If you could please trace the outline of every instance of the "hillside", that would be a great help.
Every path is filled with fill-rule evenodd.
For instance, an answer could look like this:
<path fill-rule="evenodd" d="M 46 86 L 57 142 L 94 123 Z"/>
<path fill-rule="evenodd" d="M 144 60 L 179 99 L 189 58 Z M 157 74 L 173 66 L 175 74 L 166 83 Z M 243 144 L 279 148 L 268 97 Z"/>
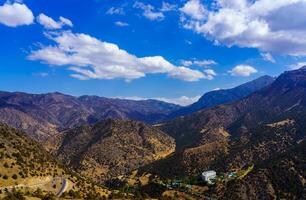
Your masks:
<path fill-rule="evenodd" d="M 243 180 L 238 180 L 226 183 L 226 189 L 220 193 L 218 198 L 227 199 L 264 199 L 306 199 L 306 177 L 305 173 L 306 169 L 306 144 L 304 140 L 293 148 L 262 163 L 251 173 Z"/>
<path fill-rule="evenodd" d="M 295 146 L 301 141 L 305 139 L 305 135 L 306 129 L 305 125 L 306 101 L 306 68 L 298 70 L 285 72 L 281 75 L 269 86 L 252 94 L 244 99 L 228 104 L 222 105 L 209 109 L 205 109 L 191 115 L 175 119 L 159 127 L 165 132 L 176 139 L 177 145 L 177 153 L 171 157 L 150 167 L 150 170 L 165 176 L 172 176 L 195 175 L 204 170 L 212 168 L 222 172 L 239 169 L 244 166 L 251 164 L 257 164 L 270 159 L 275 155 L 282 153 Z"/>
<path fill-rule="evenodd" d="M 31 137 L 40 141 L 45 141 L 53 137 L 63 130 L 86 124 L 92 124 L 102 120 L 110 118 L 119 119 L 131 119 L 138 120 L 150 123 L 161 120 L 171 112 L 181 107 L 176 105 L 153 100 L 136 101 L 130 100 L 112 99 L 94 96 L 89 96 L 75 97 L 59 93 L 35 94 L 0 92 L 0 122 L 5 123 L 13 127 L 23 130 Z"/>
<path fill-rule="evenodd" d="M 62 143 L 57 152 L 57 157 L 64 163 L 71 166 L 82 174 L 92 178 L 96 181 L 101 182 L 117 177 L 121 175 L 125 175 L 138 168 L 154 161 L 165 157 L 174 152 L 175 148 L 175 143 L 173 139 L 164 133 L 157 129 L 139 122 L 116 120 L 110 119 L 90 126 L 88 125 L 79 127 L 66 131 Z"/>
<path fill-rule="evenodd" d="M 37 197 L 40 199 L 46 196 L 55 197 L 55 195 L 69 198 L 73 197 L 84 198 L 89 195 L 95 194 L 97 196 L 108 195 L 110 192 L 98 186 L 92 186 L 89 181 L 68 169 L 60 165 L 34 140 L 27 138 L 22 132 L 4 125 L 0 125 L 0 199 L 6 195 L 11 196 L 11 199 L 21 199 L 20 196 Z"/>
<path fill-rule="evenodd" d="M 268 76 L 263 76 L 254 80 L 230 89 L 222 89 L 206 93 L 196 102 L 188 106 L 179 109 L 171 113 L 168 117 L 171 119 L 176 117 L 181 116 L 187 115 L 198 111 L 204 109 L 213 107 L 219 105 L 223 104 L 230 103 L 243 98 L 249 95 L 254 92 L 259 90 L 271 84 L 275 79 L 275 78 Z"/>

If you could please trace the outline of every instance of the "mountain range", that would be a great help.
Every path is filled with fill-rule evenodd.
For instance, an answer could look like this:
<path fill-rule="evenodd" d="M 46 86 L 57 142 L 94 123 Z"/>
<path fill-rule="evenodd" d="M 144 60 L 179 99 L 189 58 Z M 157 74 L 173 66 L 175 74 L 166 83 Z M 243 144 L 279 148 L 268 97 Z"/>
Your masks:
<path fill-rule="evenodd" d="M 16 128 L 26 131 L 26 135 L 33 138 L 50 151 L 45 153 L 80 176 L 89 179 L 98 185 L 112 182 L 123 194 L 140 195 L 142 200 L 147 196 L 161 198 L 175 190 L 174 199 L 187 199 L 186 195 L 198 199 L 206 198 L 223 199 L 304 199 L 306 195 L 306 159 L 305 155 L 306 123 L 306 66 L 298 70 L 287 71 L 276 78 L 265 76 L 232 89 L 214 91 L 204 94 L 198 102 L 183 108 L 176 105 L 153 100 L 137 101 L 114 99 L 92 96 L 75 97 L 58 93 L 36 95 L 30 94 L 1 92 L 0 97 L 0 121 Z M 196 188 L 202 188 L 203 192 L 188 192 L 168 186 L 170 182 L 192 180 L 190 188 L 199 175 L 205 170 L 215 170 L 219 174 L 217 182 L 212 186 L 198 184 Z M 224 178 L 233 173 L 235 178 Z M 29 146 L 28 142 L 21 145 Z"/>
<path fill-rule="evenodd" d="M 246 166 L 254 165 L 256 170 L 248 176 L 244 187 L 242 182 L 236 183 L 242 187 L 239 191 L 231 190 L 230 194 L 239 199 L 271 199 L 283 197 L 291 199 L 301 199 L 301 195 L 305 197 L 305 189 L 301 194 L 294 188 L 284 190 L 280 184 L 281 178 L 276 176 L 272 169 L 275 164 L 275 159 L 288 170 L 290 165 L 285 160 L 281 160 L 283 154 L 287 155 L 286 160 L 292 160 L 293 169 L 295 174 L 301 182 L 300 187 L 305 188 L 305 154 L 302 152 L 297 153 L 295 158 L 289 157 L 292 148 L 296 148 L 302 151 L 306 136 L 306 128 L 305 124 L 306 110 L 306 67 L 297 70 L 289 71 L 282 74 L 270 85 L 240 100 L 227 104 L 220 105 L 212 108 L 202 110 L 193 114 L 175 119 L 164 124 L 160 128 L 169 135 L 176 139 L 177 146 L 177 150 L 176 154 L 160 162 L 155 163 L 146 170 L 150 169 L 154 173 L 158 173 L 162 176 L 171 177 L 177 177 L 200 173 L 205 170 L 212 169 L 222 172 L 227 172 L 236 171 Z M 219 191 L 212 194 L 217 198 L 226 198 L 229 193 L 223 193 Z M 269 182 L 264 185 L 256 182 L 264 177 Z M 223 186 L 225 190 L 228 185 Z M 264 195 L 261 191 L 265 191 Z M 278 169 L 281 171 L 285 169 Z"/>
<path fill-rule="evenodd" d="M 202 96 L 198 102 L 186 107 L 182 107 L 177 105 L 155 100 L 140 100 L 140 101 L 120 99 L 109 98 L 94 96 L 86 96 L 76 97 L 59 93 L 37 94 L 30 94 L 18 92 L 0 92 L 0 122 L 5 123 L 13 127 L 18 128 L 26 132 L 33 138 L 39 141 L 45 141 L 51 139 L 62 131 L 67 129 L 82 125 L 93 124 L 106 119 L 128 119 L 140 121 L 151 124 L 165 121 L 183 115 L 198 111 L 198 110 L 233 101 L 243 97 L 266 86 L 275 79 L 266 75 L 255 80 L 232 89 L 215 91 L 210 92 Z"/>
<path fill-rule="evenodd" d="M 164 118 L 171 112 L 180 108 L 180 106 L 155 100 L 149 100 L 135 101 L 131 100 L 115 99 L 93 96 L 85 96 L 77 97 L 66 95 L 59 93 L 37 94 L 30 94 L 17 92 L 13 93 L 7 92 L 0 92 L 0 121 L 14 127 L 25 131 L 31 137 L 39 141 L 44 141 L 49 139 L 63 130 L 86 124 L 92 124 L 109 118 L 118 119 L 131 119 L 151 123 L 162 120 Z"/>

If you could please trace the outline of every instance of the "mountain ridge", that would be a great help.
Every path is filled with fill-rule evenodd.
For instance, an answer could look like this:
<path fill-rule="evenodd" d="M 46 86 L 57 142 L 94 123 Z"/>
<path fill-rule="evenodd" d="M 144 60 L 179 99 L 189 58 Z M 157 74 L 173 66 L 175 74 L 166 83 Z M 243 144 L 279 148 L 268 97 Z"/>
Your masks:
<path fill-rule="evenodd" d="M 171 113 L 168 118 L 173 118 L 190 114 L 198 111 L 203 109 L 210 108 L 215 106 L 232 102 L 240 99 L 249 95 L 254 92 L 263 88 L 271 84 L 271 83 L 276 79 L 270 76 L 266 75 L 260 77 L 256 79 L 245 83 L 230 89 L 222 89 L 208 92 L 201 96 L 201 98 L 196 102 L 190 105 L 177 110 Z"/>
<path fill-rule="evenodd" d="M 86 124 L 92 124 L 108 118 L 123 119 L 132 119 L 152 123 L 163 118 L 172 111 L 179 108 L 180 106 L 155 100 L 145 100 L 139 101 L 116 99 L 111 99 L 103 97 L 91 96 L 86 96 L 76 97 L 55 92 L 56 93 L 38 94 L 30 94 L 19 92 L 14 93 L 6 92 L 0 92 L 0 121 L 7 124 L 25 131 L 33 138 L 38 140 L 45 141 L 49 138 L 57 134 L 63 130 Z"/>
<path fill-rule="evenodd" d="M 237 162 L 233 165 L 240 166 L 248 159 L 238 159 L 244 149 L 247 157 L 254 156 L 255 149 L 261 146 L 263 151 L 268 154 L 262 158 L 267 159 L 274 153 L 281 152 L 305 137 L 303 131 L 290 133 L 285 127 L 283 136 L 288 138 L 279 137 L 276 133 L 277 128 L 269 128 L 271 138 L 265 136 L 263 131 L 256 131 L 256 128 L 263 126 L 265 131 L 269 129 L 264 124 L 279 123 L 283 121 L 293 120 L 302 127 L 300 130 L 306 130 L 305 126 L 302 126 L 306 111 L 306 69 L 285 72 L 281 75 L 269 86 L 253 93 L 250 95 L 238 101 L 229 104 L 221 105 L 208 109 L 204 109 L 191 115 L 178 118 L 161 125 L 161 129 L 172 137 L 176 139 L 179 161 L 187 172 L 191 174 L 206 169 L 218 162 L 222 164 L 225 160 L 224 156 L 229 154 L 234 149 L 243 144 L 247 144 L 251 149 L 245 147 L 232 156 L 237 154 Z M 260 138 L 268 144 L 265 146 L 259 142 L 253 144 L 255 138 Z M 269 140 L 276 142 L 277 146 L 273 147 L 273 143 L 269 143 Z M 228 164 L 234 159 L 228 158 Z M 292 130 L 297 127 L 295 124 Z M 275 149 L 273 152 L 269 148 Z M 178 163 L 173 165 L 179 165 Z"/>

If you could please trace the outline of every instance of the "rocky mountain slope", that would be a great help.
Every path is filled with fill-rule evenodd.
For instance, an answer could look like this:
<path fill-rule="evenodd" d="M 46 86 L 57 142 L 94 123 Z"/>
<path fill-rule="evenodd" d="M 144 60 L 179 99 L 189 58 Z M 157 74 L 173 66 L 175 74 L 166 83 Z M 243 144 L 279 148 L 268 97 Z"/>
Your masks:
<path fill-rule="evenodd" d="M 260 199 L 306 199 L 306 177 L 305 173 L 306 169 L 306 142 L 302 141 L 291 149 L 262 163 L 244 179 L 232 181 L 226 184 L 225 189 L 220 191 L 218 198 L 227 199 L 249 199 L 253 200 Z"/>
<path fill-rule="evenodd" d="M 96 181 L 101 182 L 122 175 L 124 175 L 156 160 L 166 157 L 175 151 L 175 143 L 173 139 L 158 129 L 142 123 L 133 121 L 126 121 L 110 119 L 93 125 L 88 125 L 72 129 L 64 133 L 64 137 L 62 143 L 57 152 L 57 157 L 67 165 L 71 166 L 84 175 L 92 178 Z"/>
<path fill-rule="evenodd" d="M 233 102 L 249 95 L 254 92 L 259 90 L 271 84 L 275 79 L 275 78 L 268 76 L 263 76 L 254 80 L 241 85 L 234 88 L 228 89 L 224 89 L 213 91 L 206 93 L 196 102 L 190 105 L 177 110 L 171 113 L 169 116 L 170 119 L 175 117 L 187 115 L 198 111 L 204 109 L 213 107 L 219 105 L 228 103 Z"/>
<path fill-rule="evenodd" d="M 26 131 L 31 137 L 40 141 L 44 141 L 52 137 L 59 132 L 65 129 L 81 125 L 94 123 L 108 118 L 123 119 L 131 119 L 138 120 L 150 123 L 161 120 L 162 120 L 167 114 L 181 107 L 176 105 L 154 100 L 137 101 L 117 99 L 111 99 L 94 96 L 87 96 L 75 97 L 58 93 L 40 94 L 12 93 L 6 92 L 0 92 L 0 122 L 5 123 L 13 127 Z"/>
<path fill-rule="evenodd" d="M 191 115 L 175 119 L 159 127 L 171 136 L 175 138 L 177 143 L 177 153 L 169 158 L 151 166 L 151 170 L 164 175 L 172 176 L 193 175 L 199 174 L 202 170 L 214 169 L 220 172 L 234 171 L 246 165 L 255 164 L 255 168 L 260 163 L 271 159 L 275 156 L 285 152 L 297 145 L 306 138 L 306 129 L 305 125 L 306 111 L 306 67 L 299 70 L 285 72 L 281 75 L 269 86 L 252 94 L 244 99 L 228 104 L 222 105 L 209 109 L 205 109 Z"/>

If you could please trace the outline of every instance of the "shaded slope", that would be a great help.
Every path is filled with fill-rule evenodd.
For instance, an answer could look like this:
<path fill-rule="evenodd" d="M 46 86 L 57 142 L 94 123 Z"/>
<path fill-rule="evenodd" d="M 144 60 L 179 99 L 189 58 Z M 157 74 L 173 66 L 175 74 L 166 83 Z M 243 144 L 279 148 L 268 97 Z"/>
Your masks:
<path fill-rule="evenodd" d="M 84 174 L 98 181 L 104 181 L 108 179 L 114 178 L 120 175 L 124 175 L 142 166 L 151 162 L 162 158 L 174 152 L 175 148 L 174 140 L 164 133 L 157 129 L 139 122 L 131 121 L 109 120 L 98 123 L 92 126 L 84 126 L 69 130 L 65 134 L 62 144 L 58 151 L 58 158 L 68 165 L 72 166 L 83 174 Z"/>

